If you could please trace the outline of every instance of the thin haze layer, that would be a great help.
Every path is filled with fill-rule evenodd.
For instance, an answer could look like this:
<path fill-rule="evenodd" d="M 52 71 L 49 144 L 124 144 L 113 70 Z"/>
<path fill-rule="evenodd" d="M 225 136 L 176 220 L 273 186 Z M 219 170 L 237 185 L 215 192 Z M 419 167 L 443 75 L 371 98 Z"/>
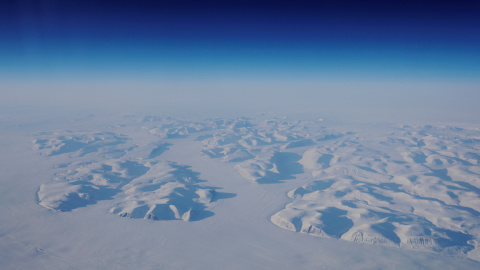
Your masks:
<path fill-rule="evenodd" d="M 480 66 L 480 20 L 477 16 L 480 6 L 476 1 L 451 2 L 438 0 L 433 3 L 414 1 L 323 1 L 318 3 L 279 1 L 114 1 L 83 2 L 79 1 L 15 1 L 1 4 L 0 34 L 3 38 L 0 47 L 1 107 L 34 106 L 64 109 L 143 110 L 165 113 L 244 113 L 266 110 L 319 114 L 342 119 L 396 121 L 473 121 L 478 113 Z"/>

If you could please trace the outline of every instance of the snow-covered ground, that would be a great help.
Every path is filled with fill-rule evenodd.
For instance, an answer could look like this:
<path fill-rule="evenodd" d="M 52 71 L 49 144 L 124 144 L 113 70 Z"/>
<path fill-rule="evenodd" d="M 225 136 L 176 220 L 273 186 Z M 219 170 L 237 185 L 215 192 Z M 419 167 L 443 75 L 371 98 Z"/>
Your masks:
<path fill-rule="evenodd" d="M 0 119 L 0 207 L 0 264 L 2 269 L 353 269 L 478 269 L 480 265 L 480 129 L 474 126 L 373 124 L 369 125 L 347 125 L 321 119 L 313 121 L 296 120 L 285 117 L 228 118 L 222 117 L 197 120 L 159 116 L 92 116 L 63 120 L 2 115 Z"/>

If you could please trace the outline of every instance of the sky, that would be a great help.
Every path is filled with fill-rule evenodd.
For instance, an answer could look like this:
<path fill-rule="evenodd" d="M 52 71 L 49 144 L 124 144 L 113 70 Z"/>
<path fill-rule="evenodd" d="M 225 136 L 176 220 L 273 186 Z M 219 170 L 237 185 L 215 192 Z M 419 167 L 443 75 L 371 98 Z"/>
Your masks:
<path fill-rule="evenodd" d="M 0 5 L 0 79 L 2 106 L 56 106 L 86 108 L 145 108 L 174 113 L 181 111 L 222 113 L 231 110 L 241 113 L 250 110 L 269 110 L 323 114 L 334 117 L 393 120 L 402 118 L 432 120 L 446 119 L 450 121 L 475 120 L 480 94 L 480 3 L 475 1 L 198 1 L 3 1 Z"/>

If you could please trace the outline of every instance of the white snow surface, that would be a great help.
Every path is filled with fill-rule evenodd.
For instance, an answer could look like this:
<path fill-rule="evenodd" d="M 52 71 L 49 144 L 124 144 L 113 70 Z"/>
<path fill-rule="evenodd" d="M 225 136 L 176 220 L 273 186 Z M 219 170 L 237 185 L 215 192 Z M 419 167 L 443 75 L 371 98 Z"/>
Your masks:
<path fill-rule="evenodd" d="M 108 117 L 94 116 L 52 121 L 17 117 L 5 117 L 1 124 L 0 159 L 0 264 L 2 269 L 352 269 L 478 269 L 480 265 L 480 129 L 474 126 L 388 125 L 346 125 L 328 121 L 299 121 L 281 117 L 187 119 L 170 117 L 129 115 Z"/>

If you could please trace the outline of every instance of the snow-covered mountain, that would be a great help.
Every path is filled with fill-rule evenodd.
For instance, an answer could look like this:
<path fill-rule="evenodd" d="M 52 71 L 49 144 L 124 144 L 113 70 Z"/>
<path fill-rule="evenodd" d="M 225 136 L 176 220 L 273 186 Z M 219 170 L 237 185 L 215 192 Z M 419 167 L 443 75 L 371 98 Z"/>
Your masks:
<path fill-rule="evenodd" d="M 36 223 L 69 232 L 68 240 L 78 239 L 78 235 L 66 227 L 76 228 L 91 241 L 97 241 L 106 231 L 90 227 L 97 222 L 108 224 L 110 242 L 98 246 L 96 253 L 75 250 L 84 257 L 99 258 L 93 265 L 104 268 L 105 262 L 122 261 L 117 255 L 98 252 L 100 247 L 125 254 L 142 243 L 113 241 L 113 236 L 130 238 L 136 235 L 144 242 L 144 267 L 189 268 L 202 269 L 210 264 L 205 262 L 223 247 L 238 252 L 219 259 L 220 265 L 229 268 L 226 261 L 236 258 L 234 268 L 279 266 L 296 265 L 304 269 L 333 268 L 355 264 L 357 268 L 369 268 L 375 265 L 389 266 L 368 252 L 386 252 L 396 267 L 408 267 L 429 260 L 434 262 L 421 267 L 432 268 L 441 265 L 453 268 L 457 265 L 474 270 L 480 263 L 480 129 L 443 126 L 372 125 L 362 126 L 331 124 L 327 121 L 301 121 L 278 118 L 235 119 L 213 118 L 200 121 L 150 116 L 144 117 L 128 116 L 103 121 L 86 118 L 69 124 L 68 128 L 34 129 L 29 134 L 33 146 L 24 153 L 37 153 L 29 158 L 38 161 L 30 170 L 41 171 L 36 179 L 26 182 L 34 184 L 31 201 L 43 207 L 31 207 L 25 211 L 39 219 L 28 227 L 31 231 Z M 30 249 L 27 262 L 38 262 L 48 268 L 61 268 L 60 257 L 79 267 L 86 266 L 71 261 L 72 253 L 55 243 L 47 241 L 33 230 L 35 241 L 19 237 L 7 221 L 2 238 L 16 249 Z M 175 263 L 180 254 L 156 257 L 147 253 L 186 249 L 193 263 Z M 320 265 L 314 251 L 304 251 L 315 247 L 324 251 L 329 246 L 338 253 Z M 3 215 L 21 214 L 23 210 L 15 210 L 11 204 Z M 286 263 L 285 259 L 301 255 L 302 263 Z M 150 238 L 157 228 L 161 236 L 158 245 Z M 196 246 L 206 239 L 198 255 L 188 246 Z M 52 230 L 43 228 L 37 230 L 43 235 L 56 235 Z M 251 259 L 249 263 L 240 263 L 242 255 Z M 358 259 L 341 262 L 343 255 Z M 285 251 L 277 241 L 288 241 Z M 407 255 L 411 261 L 401 261 Z M 283 252 L 292 254 L 283 258 Z"/>

